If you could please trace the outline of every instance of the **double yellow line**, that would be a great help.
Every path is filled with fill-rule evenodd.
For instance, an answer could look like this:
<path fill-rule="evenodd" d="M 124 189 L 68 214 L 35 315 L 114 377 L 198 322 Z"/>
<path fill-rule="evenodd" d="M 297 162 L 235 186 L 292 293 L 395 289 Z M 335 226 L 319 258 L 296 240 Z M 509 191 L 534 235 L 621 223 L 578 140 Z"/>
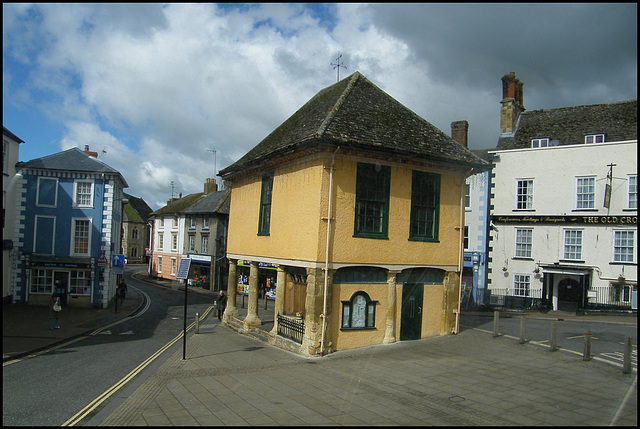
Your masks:
<path fill-rule="evenodd" d="M 184 332 L 180 332 L 180 334 L 170 341 L 139 365 L 122 379 L 90 403 L 84 408 L 64 423 L 61 426 L 73 426 L 78 423 L 116 392 L 130 381 L 165 351 L 183 337 Z M 203 314 L 200 318 L 200 320 L 204 320 L 213 307 L 211 305 Z M 193 322 L 188 326 L 187 330 L 190 330 L 196 324 Z"/>

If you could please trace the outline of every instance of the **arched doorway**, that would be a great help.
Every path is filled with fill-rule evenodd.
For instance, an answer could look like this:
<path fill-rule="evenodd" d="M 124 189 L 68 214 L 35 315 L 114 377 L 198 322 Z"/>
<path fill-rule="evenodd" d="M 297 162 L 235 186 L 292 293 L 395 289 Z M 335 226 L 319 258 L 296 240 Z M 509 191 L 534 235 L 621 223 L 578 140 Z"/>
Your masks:
<path fill-rule="evenodd" d="M 579 306 L 582 301 L 582 289 L 579 282 L 570 278 L 565 278 L 558 283 L 558 304 L 557 311 L 576 312 Z"/>

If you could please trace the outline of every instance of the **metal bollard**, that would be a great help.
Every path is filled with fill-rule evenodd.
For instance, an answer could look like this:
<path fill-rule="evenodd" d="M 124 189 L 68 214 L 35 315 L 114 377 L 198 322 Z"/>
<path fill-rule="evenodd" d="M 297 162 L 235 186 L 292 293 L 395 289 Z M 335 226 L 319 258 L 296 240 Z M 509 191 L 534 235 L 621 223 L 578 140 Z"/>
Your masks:
<path fill-rule="evenodd" d="M 199 314 L 197 311 L 195 315 L 196 316 L 195 325 L 195 334 L 199 334 Z"/>
<path fill-rule="evenodd" d="M 552 322 L 551 333 L 551 342 L 550 351 L 557 351 L 557 321 Z"/>
<path fill-rule="evenodd" d="M 494 311 L 494 320 L 493 333 L 493 337 L 498 337 L 499 335 L 498 329 L 499 321 L 499 311 Z"/>
<path fill-rule="evenodd" d="M 623 367 L 623 373 L 626 374 L 630 374 L 632 371 L 631 366 L 631 362 L 632 344 L 631 337 L 626 337 L 625 344 L 624 344 Z"/>
<path fill-rule="evenodd" d="M 583 361 L 590 361 L 591 359 L 591 334 L 588 330 L 586 334 L 585 332 L 584 346 L 583 357 Z"/>
<path fill-rule="evenodd" d="M 520 333 L 519 344 L 523 344 L 526 342 L 525 337 L 525 333 L 526 325 L 525 318 L 526 317 L 522 316 L 520 318 Z"/>

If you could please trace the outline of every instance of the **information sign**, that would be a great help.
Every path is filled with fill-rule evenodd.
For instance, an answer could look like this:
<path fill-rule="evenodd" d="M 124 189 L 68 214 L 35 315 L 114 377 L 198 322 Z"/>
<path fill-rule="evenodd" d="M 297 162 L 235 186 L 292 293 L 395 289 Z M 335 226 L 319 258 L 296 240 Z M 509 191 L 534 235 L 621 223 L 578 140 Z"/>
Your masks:
<path fill-rule="evenodd" d="M 180 261 L 178 269 L 176 276 L 176 279 L 181 279 L 183 280 L 188 278 L 191 260 L 190 258 L 182 258 Z"/>

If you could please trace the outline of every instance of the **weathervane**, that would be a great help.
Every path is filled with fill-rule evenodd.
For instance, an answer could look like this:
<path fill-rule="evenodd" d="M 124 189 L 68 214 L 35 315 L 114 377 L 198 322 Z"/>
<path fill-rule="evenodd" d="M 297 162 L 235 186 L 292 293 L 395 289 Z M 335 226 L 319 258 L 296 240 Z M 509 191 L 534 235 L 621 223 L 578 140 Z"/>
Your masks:
<path fill-rule="evenodd" d="M 335 66 L 332 68 L 336 69 L 337 67 L 337 83 L 339 80 L 339 73 L 340 67 L 342 67 L 346 69 L 347 67 L 343 65 L 343 64 L 342 60 L 341 62 L 342 54 L 339 53 L 338 57 L 336 59 L 336 63 L 330 63 L 330 65 Z"/>

